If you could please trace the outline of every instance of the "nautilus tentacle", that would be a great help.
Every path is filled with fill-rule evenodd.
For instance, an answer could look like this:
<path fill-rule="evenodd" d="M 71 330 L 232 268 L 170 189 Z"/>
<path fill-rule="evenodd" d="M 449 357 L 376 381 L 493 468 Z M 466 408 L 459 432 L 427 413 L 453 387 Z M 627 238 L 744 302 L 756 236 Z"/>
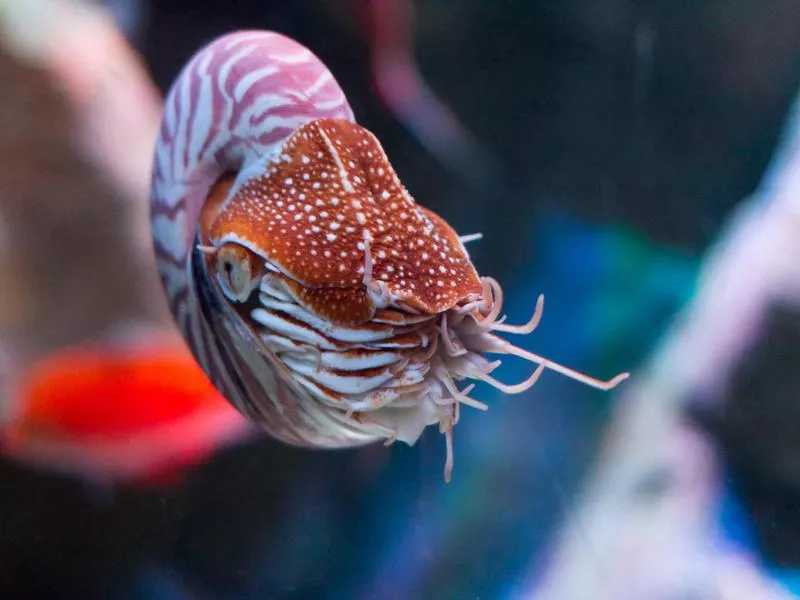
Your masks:
<path fill-rule="evenodd" d="M 200 51 L 184 70 L 170 92 L 156 154 L 153 183 L 153 228 L 156 253 L 170 306 L 194 354 L 217 388 L 238 408 L 274 436 L 289 443 L 325 448 L 357 445 L 381 439 L 414 443 L 426 426 L 438 424 L 447 439 L 446 479 L 453 468 L 452 437 L 462 404 L 485 411 L 487 405 L 468 396 L 474 385 L 458 388 L 463 379 L 483 381 L 511 395 L 531 388 L 547 367 L 600 389 L 611 389 L 628 375 L 601 382 L 508 343 L 496 333 L 529 334 L 538 326 L 544 306 L 541 296 L 529 323 L 519 326 L 504 323 L 501 288 L 494 279 L 478 276 L 464 246 L 475 235 L 459 237 L 441 217 L 417 204 L 401 183 L 376 137 L 355 122 L 344 95 L 325 66 L 304 47 L 275 33 L 247 32 L 225 36 Z M 531 377 L 518 384 L 503 384 L 490 375 L 500 362 L 486 359 L 489 354 L 512 354 L 538 365 Z"/>

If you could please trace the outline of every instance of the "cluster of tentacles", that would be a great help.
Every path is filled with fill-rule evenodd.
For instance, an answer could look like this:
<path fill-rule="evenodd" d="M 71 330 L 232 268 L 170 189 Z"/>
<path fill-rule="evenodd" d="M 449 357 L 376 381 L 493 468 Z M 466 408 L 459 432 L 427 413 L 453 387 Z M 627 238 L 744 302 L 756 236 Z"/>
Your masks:
<path fill-rule="evenodd" d="M 513 345 L 497 336 L 495 332 L 527 334 L 535 329 L 542 315 L 543 297 L 539 297 L 534 315 L 524 326 L 506 325 L 502 316 L 502 289 L 493 278 L 482 277 L 483 293 L 439 314 L 419 314 L 400 302 L 378 309 L 372 321 L 358 325 L 335 324 L 316 316 L 299 303 L 285 277 L 271 271 L 262 277 L 258 292 L 258 305 L 250 313 L 264 342 L 292 372 L 296 380 L 319 402 L 320 406 L 344 426 L 393 442 L 398 439 L 413 445 L 426 426 L 438 424 L 447 441 L 445 478 L 449 480 L 453 467 L 453 428 L 459 420 L 461 403 L 484 411 L 488 406 L 468 396 L 475 384 L 459 389 L 456 383 L 466 379 L 483 381 L 508 394 L 520 393 L 534 385 L 547 366 L 597 387 L 613 387 L 617 382 L 602 383 L 555 364 Z M 528 379 L 515 385 L 503 384 L 489 375 L 501 362 L 489 361 L 484 354 L 514 354 L 539 365 Z M 369 258 L 364 270 L 365 285 L 380 297 L 380 286 L 370 279 Z"/>

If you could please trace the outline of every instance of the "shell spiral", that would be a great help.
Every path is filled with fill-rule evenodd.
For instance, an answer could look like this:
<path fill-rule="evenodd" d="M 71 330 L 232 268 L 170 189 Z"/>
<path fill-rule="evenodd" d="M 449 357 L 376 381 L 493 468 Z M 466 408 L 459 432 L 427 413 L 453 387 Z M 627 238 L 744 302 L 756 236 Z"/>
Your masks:
<path fill-rule="evenodd" d="M 151 193 L 152 233 L 157 264 L 171 311 L 194 356 L 214 385 L 234 406 L 277 438 L 292 444 L 331 447 L 368 443 L 372 438 L 346 428 L 326 426 L 310 419 L 303 411 L 309 400 L 299 391 L 286 369 L 272 356 L 264 356 L 230 310 L 215 297 L 198 258 L 193 258 L 200 212 L 212 186 L 224 173 L 241 171 L 271 153 L 297 128 L 316 119 L 327 117 L 353 121 L 353 114 L 344 94 L 330 71 L 309 49 L 286 37 L 273 32 L 247 31 L 225 35 L 200 50 L 183 69 L 168 93 L 155 153 Z M 265 359 L 272 368 L 264 368 Z"/>

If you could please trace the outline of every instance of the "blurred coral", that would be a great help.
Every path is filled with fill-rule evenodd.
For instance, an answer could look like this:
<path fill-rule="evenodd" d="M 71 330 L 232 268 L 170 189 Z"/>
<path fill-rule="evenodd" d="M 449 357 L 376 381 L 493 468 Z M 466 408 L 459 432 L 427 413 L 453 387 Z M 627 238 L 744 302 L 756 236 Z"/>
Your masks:
<path fill-rule="evenodd" d="M 715 246 L 707 253 L 696 294 L 658 348 L 621 396 L 602 454 L 575 515 L 568 520 L 541 584 L 531 584 L 536 591 L 529 596 L 538 600 L 675 597 L 722 598 L 726 600 L 776 599 L 791 598 L 788 592 L 762 574 L 755 550 L 728 541 L 717 520 L 726 495 L 723 458 L 714 439 L 691 418 L 700 409 L 713 411 L 731 400 L 729 389 L 746 354 L 766 332 L 767 317 L 777 303 L 797 303 L 800 286 L 800 269 L 795 258 L 800 252 L 800 238 L 797 234 L 800 187 L 800 98 L 787 118 L 784 140 L 755 195 L 740 206 Z M 783 463 L 783 448 L 769 442 L 771 431 L 748 429 L 749 444 L 772 448 L 772 458 L 761 456 L 759 472 L 768 471 L 767 463 Z M 753 398 L 768 405 L 770 400 Z"/>
<path fill-rule="evenodd" d="M 150 251 L 147 200 L 151 154 L 161 103 L 139 60 L 104 13 L 95 6 L 61 0 L 35 0 L 0 4 L 0 24 L 3 34 L 0 50 L 0 77 L 6 82 L 0 95 L 0 214 L 7 227 L 4 243 L 0 245 L 0 266 L 4 287 L 0 300 L 0 341 L 21 365 L 65 344 L 98 337 L 138 322 L 171 326 L 157 284 Z"/>
<path fill-rule="evenodd" d="M 205 460 L 219 447 L 252 433 L 254 428 L 216 391 L 196 364 L 178 335 L 148 334 L 100 344 L 86 343 L 69 347 L 50 355 L 27 370 L 17 387 L 17 405 L 0 432 L 0 448 L 5 455 L 23 463 L 93 481 L 150 484 L 177 477 L 181 470 Z"/>

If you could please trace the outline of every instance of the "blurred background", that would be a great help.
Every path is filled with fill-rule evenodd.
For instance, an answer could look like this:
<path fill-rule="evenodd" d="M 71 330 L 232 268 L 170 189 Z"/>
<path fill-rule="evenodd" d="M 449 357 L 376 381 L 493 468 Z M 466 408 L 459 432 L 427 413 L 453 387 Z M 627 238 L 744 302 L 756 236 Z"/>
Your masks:
<path fill-rule="evenodd" d="M 2 0 L 0 8 L 0 590 L 2 598 L 161 599 L 649 599 L 790 598 L 800 592 L 800 312 L 800 273 L 794 264 L 800 244 L 800 137 L 793 109 L 800 79 L 800 4 L 793 0 L 672 2 L 653 0 L 463 0 L 107 0 Z M 170 321 L 149 247 L 148 196 L 150 162 L 164 93 L 194 51 L 220 34 L 247 28 L 276 30 L 310 47 L 334 72 L 360 123 L 377 134 L 402 180 L 418 201 L 443 216 L 461 233 L 483 232 L 469 250 L 479 272 L 496 277 L 505 286 L 509 322 L 526 322 L 539 292 L 547 297 L 543 323 L 521 346 L 602 378 L 630 369 L 633 378 L 608 395 L 550 373 L 522 396 L 505 397 L 484 386 L 472 395 L 492 405 L 486 414 L 465 411 L 456 433 L 456 468 L 452 484 L 440 480 L 444 449 L 437 431 L 427 431 L 417 445 L 325 452 L 292 449 L 255 433 L 198 374 Z M 527 377 L 529 366 L 510 360 L 502 368 L 503 380 Z"/>

